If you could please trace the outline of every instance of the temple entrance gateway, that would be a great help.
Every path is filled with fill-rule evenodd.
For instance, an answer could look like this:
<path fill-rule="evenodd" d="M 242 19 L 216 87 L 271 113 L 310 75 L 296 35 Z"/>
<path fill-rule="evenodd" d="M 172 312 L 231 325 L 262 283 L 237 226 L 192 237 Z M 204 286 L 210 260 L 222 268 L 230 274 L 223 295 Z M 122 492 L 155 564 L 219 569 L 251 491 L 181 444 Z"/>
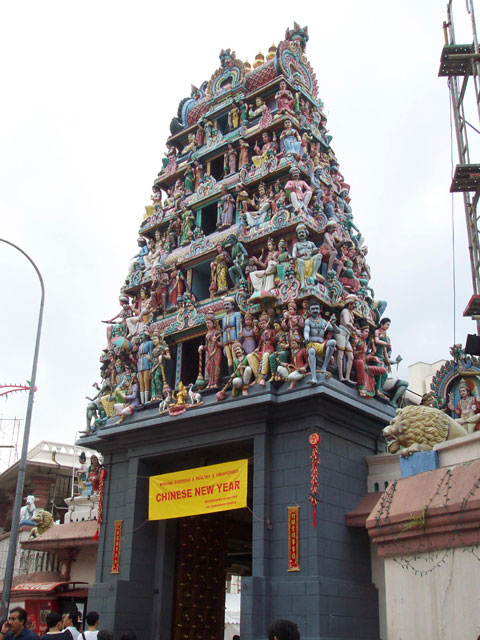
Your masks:
<path fill-rule="evenodd" d="M 173 616 L 172 639 L 177 640 L 223 640 L 225 621 L 225 596 L 227 575 L 251 576 L 252 541 L 251 528 L 251 514 L 242 510 L 181 518 L 177 522 L 175 576 L 175 598 Z"/>

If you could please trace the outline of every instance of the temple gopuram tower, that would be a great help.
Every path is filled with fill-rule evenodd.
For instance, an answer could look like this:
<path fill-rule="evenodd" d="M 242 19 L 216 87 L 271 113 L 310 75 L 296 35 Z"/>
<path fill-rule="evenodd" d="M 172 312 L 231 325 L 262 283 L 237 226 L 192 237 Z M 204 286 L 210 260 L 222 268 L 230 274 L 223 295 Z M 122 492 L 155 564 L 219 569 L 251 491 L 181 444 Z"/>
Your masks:
<path fill-rule="evenodd" d="M 101 361 L 102 387 L 87 408 L 87 429 L 81 443 L 102 452 L 105 476 L 100 483 L 101 518 L 96 583 L 89 591 L 88 608 L 101 611 L 101 625 L 117 634 L 132 628 L 139 637 L 167 640 L 221 640 L 224 636 L 225 584 L 230 576 L 241 576 L 241 639 L 265 638 L 270 621 L 284 617 L 297 623 L 303 640 L 379 638 L 377 591 L 371 577 L 368 533 L 345 525 L 345 514 L 355 508 L 366 491 L 366 457 L 384 450 L 382 433 L 407 385 L 389 374 L 393 363 L 384 301 L 374 298 L 365 241 L 353 217 L 349 188 L 332 147 L 315 74 L 305 55 L 309 31 L 296 24 L 266 56 L 258 54 L 251 68 L 229 49 L 220 51 L 220 67 L 181 103 L 172 121 L 162 168 L 154 180 L 152 202 L 139 229 L 138 252 L 120 289 L 120 311 L 110 322 Z"/>

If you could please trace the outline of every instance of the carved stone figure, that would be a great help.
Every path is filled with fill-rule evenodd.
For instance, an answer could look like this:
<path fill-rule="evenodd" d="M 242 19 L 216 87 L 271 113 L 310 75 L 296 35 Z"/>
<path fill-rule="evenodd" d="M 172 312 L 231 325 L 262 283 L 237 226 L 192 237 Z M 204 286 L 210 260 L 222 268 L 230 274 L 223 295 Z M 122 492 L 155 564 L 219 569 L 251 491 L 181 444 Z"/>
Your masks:
<path fill-rule="evenodd" d="M 54 525 L 54 520 L 53 515 L 49 512 L 45 510 L 41 509 L 36 511 L 38 512 L 34 515 L 33 520 L 36 526 L 31 530 L 29 538 L 35 538 L 44 533 Z"/>
<path fill-rule="evenodd" d="M 320 305 L 317 300 L 312 299 L 309 304 L 309 317 L 305 320 L 304 333 L 304 337 L 308 356 L 308 360 L 311 373 L 310 384 L 317 384 L 317 357 L 323 358 L 323 364 L 320 373 L 326 374 L 328 365 L 333 354 L 336 344 L 335 338 L 326 339 L 325 335 L 328 331 L 334 334 L 338 332 L 338 327 L 332 322 L 328 322 L 321 317 L 321 310 Z"/>
<path fill-rule="evenodd" d="M 312 196 L 313 190 L 306 182 L 300 179 L 300 172 L 295 166 L 290 171 L 291 179 L 286 183 L 285 188 L 295 211 L 298 212 L 302 211 L 306 212 Z"/>
<path fill-rule="evenodd" d="M 293 245 L 292 256 L 296 262 L 296 270 L 301 284 L 301 288 L 305 288 L 305 282 L 307 277 L 314 278 L 320 269 L 322 261 L 322 257 L 314 243 L 308 240 L 308 232 L 305 225 L 302 223 L 296 226 L 297 242 Z"/>
<path fill-rule="evenodd" d="M 386 440 L 389 453 L 395 454 L 400 453 L 404 458 L 415 452 L 432 450 L 435 444 L 467 435 L 465 428 L 440 410 L 422 405 L 412 405 L 397 410 L 396 415 L 388 426 L 384 428 L 383 433 Z"/>
<path fill-rule="evenodd" d="M 206 389 L 217 388 L 220 379 L 222 352 L 222 347 L 221 338 L 222 334 L 218 327 L 216 319 L 214 315 L 207 315 L 205 320 L 206 324 L 207 332 L 205 336 L 205 344 L 199 346 L 198 350 L 199 354 L 199 358 L 202 358 L 202 354 L 205 353 L 205 377 L 207 381 L 207 385 Z"/>

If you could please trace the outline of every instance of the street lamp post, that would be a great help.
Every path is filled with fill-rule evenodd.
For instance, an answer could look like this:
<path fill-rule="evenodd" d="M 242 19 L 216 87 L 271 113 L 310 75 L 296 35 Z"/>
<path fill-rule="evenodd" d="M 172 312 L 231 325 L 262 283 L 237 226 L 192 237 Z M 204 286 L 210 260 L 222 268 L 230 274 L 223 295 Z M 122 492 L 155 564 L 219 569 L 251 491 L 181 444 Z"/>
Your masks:
<path fill-rule="evenodd" d="M 41 289 L 41 299 L 38 320 L 34 356 L 30 383 L 24 433 L 22 447 L 19 470 L 18 474 L 8 552 L 6 570 L 4 578 L 0 609 L 0 616 L 4 617 L 7 616 L 8 612 L 16 551 L 22 498 L 24 486 L 31 419 L 33 407 L 37 366 L 42 324 L 45 293 L 43 280 L 40 272 L 36 265 L 26 252 L 10 241 L 0 238 L 0 242 L 3 242 L 15 248 L 27 258 L 34 268 L 40 281 Z"/>

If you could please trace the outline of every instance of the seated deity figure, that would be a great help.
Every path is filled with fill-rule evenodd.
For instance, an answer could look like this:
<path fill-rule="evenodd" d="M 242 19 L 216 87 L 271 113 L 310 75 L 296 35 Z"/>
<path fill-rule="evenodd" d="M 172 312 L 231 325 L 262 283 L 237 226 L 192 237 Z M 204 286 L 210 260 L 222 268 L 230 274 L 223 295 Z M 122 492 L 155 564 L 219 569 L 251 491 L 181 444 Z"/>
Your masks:
<path fill-rule="evenodd" d="M 325 340 L 325 335 L 328 331 L 336 334 L 339 330 L 334 322 L 329 322 L 322 318 L 320 304 L 316 299 L 311 299 L 309 305 L 309 317 L 305 320 L 304 333 L 304 338 L 306 346 L 309 366 L 311 373 L 310 384 L 317 384 L 318 381 L 316 368 L 317 364 L 317 357 L 323 358 L 323 365 L 319 372 L 327 375 L 327 366 L 334 352 L 336 344 L 335 338 Z"/>
<path fill-rule="evenodd" d="M 264 166 L 269 156 L 269 152 L 275 154 L 278 148 L 276 140 L 276 135 L 274 132 L 271 141 L 268 132 L 262 132 L 262 146 L 261 150 L 257 143 L 254 148 L 255 153 L 252 157 L 252 163 L 256 168 L 260 168 Z"/>
<path fill-rule="evenodd" d="M 458 417 L 455 421 L 463 426 L 470 433 L 472 433 L 479 428 L 477 426 L 480 421 L 480 403 L 477 396 L 472 394 L 472 392 L 465 378 L 462 378 L 458 386 L 460 397 L 456 407 L 453 405 L 452 393 L 449 397 L 448 409 L 455 412 Z"/>
<path fill-rule="evenodd" d="M 291 179 L 286 183 L 285 188 L 295 211 L 298 212 L 302 211 L 307 212 L 309 204 L 313 194 L 313 189 L 304 181 L 300 179 L 300 173 L 297 167 L 292 167 L 290 170 Z"/>
<path fill-rule="evenodd" d="M 322 256 L 314 243 L 308 240 L 308 231 L 305 225 L 302 223 L 296 227 L 297 241 L 293 247 L 292 256 L 296 262 L 296 269 L 302 288 L 305 288 L 305 277 L 315 277 L 320 268 L 322 260 Z"/>
<path fill-rule="evenodd" d="M 294 115 L 294 100 L 292 92 L 288 90 L 286 82 L 282 80 L 279 86 L 279 91 L 275 94 L 275 98 L 277 101 L 277 107 L 279 112 L 287 111 Z"/>
<path fill-rule="evenodd" d="M 267 194 L 264 183 L 260 183 L 258 190 L 258 209 L 255 211 L 245 211 L 245 217 L 249 226 L 255 228 L 260 226 L 272 216 L 272 203 L 269 195 Z"/>
<path fill-rule="evenodd" d="M 267 251 L 265 256 L 262 254 L 261 258 L 253 257 L 256 265 L 261 267 L 261 269 L 250 273 L 249 277 L 254 290 L 253 297 L 258 297 L 262 291 L 271 291 L 275 285 L 275 276 L 278 263 L 278 257 L 279 253 L 272 238 L 267 238 Z"/>
<path fill-rule="evenodd" d="M 292 121 L 289 119 L 284 122 L 284 128 L 280 136 L 280 140 L 283 146 L 283 150 L 285 155 L 289 154 L 296 155 L 300 154 L 301 146 L 301 138 L 297 130 L 293 126 Z"/>

